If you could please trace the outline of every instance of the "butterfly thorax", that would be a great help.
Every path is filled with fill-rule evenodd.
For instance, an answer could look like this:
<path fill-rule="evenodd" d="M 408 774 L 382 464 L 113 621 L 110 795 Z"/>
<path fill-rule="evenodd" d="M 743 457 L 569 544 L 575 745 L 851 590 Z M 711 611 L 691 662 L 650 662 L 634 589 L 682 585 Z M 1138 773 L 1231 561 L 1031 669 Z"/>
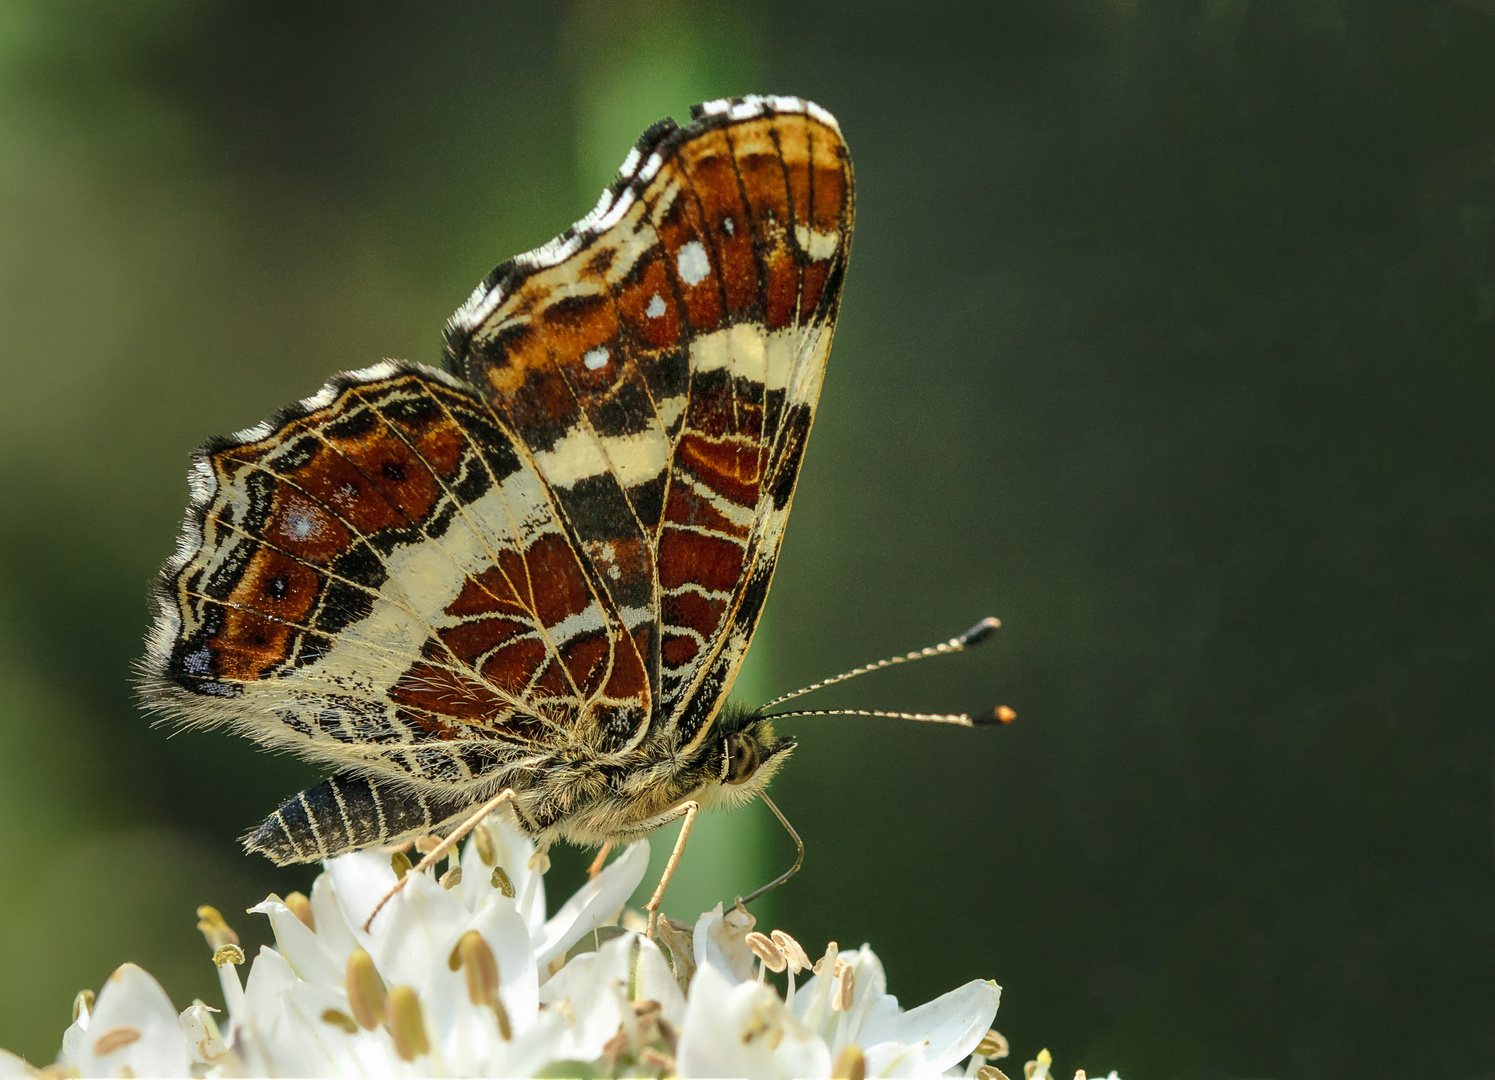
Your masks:
<path fill-rule="evenodd" d="M 685 752 L 669 749 L 665 740 L 647 741 L 635 750 L 622 754 L 588 756 L 571 750 L 561 751 L 511 779 L 516 792 L 515 815 L 521 827 L 540 841 L 561 838 L 585 846 L 636 839 L 651 832 L 685 800 L 694 799 L 707 808 L 734 806 L 753 797 L 765 786 L 793 748 L 793 740 L 775 738 L 771 722 L 746 709 L 728 707 L 719 715 L 709 737 Z"/>

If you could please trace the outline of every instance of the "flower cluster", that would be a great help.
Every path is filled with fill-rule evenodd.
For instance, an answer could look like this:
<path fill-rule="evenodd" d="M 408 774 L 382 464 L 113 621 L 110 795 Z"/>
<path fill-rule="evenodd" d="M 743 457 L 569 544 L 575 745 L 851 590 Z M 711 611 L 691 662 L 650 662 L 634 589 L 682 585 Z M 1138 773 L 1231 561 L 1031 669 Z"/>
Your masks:
<path fill-rule="evenodd" d="M 1002 1075 L 986 1061 L 1007 1051 L 991 1027 L 1001 992 L 994 983 L 977 980 L 907 1012 L 887 992 L 882 966 L 869 948 L 840 952 L 833 943 L 815 965 L 787 933 L 761 934 L 744 908 L 707 912 L 693 927 L 663 919 L 652 941 L 633 918 L 614 924 L 648 865 L 647 843 L 634 843 L 547 918 L 542 853 L 497 814 L 473 835 L 442 877 L 416 873 L 366 932 L 363 921 L 396 880 L 402 857 L 369 851 L 331 859 L 307 896 L 271 897 L 251 910 L 270 918 L 277 946 L 263 948 L 240 981 L 245 956 L 222 916 L 209 907 L 199 912 L 222 981 L 226 1014 L 198 1002 L 179 1014 L 158 982 L 134 964 L 120 966 L 97 996 L 81 993 L 57 1063 L 46 1072 L 82 1076 L 388 1075 L 527 1076 L 531 1075 L 819 1077 L 963 1075 L 990 1078 Z M 0 1050 L 0 1079 L 39 1075 L 22 1060 Z M 1036 1080 L 1049 1076 L 1046 1053 L 1026 1071 Z M 766 979 L 769 972 L 785 973 L 784 993 Z"/>

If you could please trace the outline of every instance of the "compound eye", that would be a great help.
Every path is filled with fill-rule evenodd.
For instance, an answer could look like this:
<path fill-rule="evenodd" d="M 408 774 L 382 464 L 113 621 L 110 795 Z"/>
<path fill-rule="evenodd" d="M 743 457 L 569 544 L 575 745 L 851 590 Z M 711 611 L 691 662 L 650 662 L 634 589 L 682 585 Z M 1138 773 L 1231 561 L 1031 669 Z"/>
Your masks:
<path fill-rule="evenodd" d="M 728 737 L 726 752 L 727 757 L 723 779 L 725 783 L 734 785 L 743 783 L 756 772 L 759 762 L 758 748 L 755 740 L 741 733 L 737 733 Z"/>

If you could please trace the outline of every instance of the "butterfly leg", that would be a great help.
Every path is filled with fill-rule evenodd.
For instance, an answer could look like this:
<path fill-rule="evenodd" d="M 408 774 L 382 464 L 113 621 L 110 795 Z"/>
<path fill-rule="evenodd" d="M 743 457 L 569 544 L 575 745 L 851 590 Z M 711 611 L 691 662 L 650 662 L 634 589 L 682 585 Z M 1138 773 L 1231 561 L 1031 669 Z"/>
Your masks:
<path fill-rule="evenodd" d="M 645 906 L 648 916 L 647 936 L 652 940 L 659 907 L 667 887 L 675 872 L 681 858 L 696 815 L 701 807 L 695 800 L 688 800 L 658 820 L 658 824 L 662 825 L 683 814 L 685 819 L 673 849 L 654 894 Z"/>
<path fill-rule="evenodd" d="M 605 864 L 606 860 L 612 849 L 613 845 L 611 841 L 606 841 L 587 870 L 589 880 L 593 880 L 599 875 Z"/>
<path fill-rule="evenodd" d="M 437 862 L 491 812 L 515 797 L 513 788 L 506 788 L 486 802 L 455 828 L 430 851 L 385 894 L 368 917 L 363 926 L 364 932 L 368 933 L 374 919 L 391 899 L 403 889 L 411 874 L 423 872 Z"/>

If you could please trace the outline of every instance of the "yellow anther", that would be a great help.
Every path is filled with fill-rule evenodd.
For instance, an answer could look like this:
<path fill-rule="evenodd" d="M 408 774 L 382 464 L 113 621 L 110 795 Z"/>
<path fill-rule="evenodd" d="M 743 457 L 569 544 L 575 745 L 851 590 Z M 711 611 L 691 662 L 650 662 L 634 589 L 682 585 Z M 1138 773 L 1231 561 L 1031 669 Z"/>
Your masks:
<path fill-rule="evenodd" d="M 836 970 L 836 963 L 839 955 L 837 943 L 833 941 L 828 943 L 824 956 L 813 965 L 813 973 L 817 975 L 823 974 L 828 966 L 833 975 Z"/>
<path fill-rule="evenodd" d="M 551 864 L 547 851 L 542 850 L 537 850 L 528 861 L 528 867 L 532 872 L 543 875 L 549 871 Z"/>
<path fill-rule="evenodd" d="M 501 865 L 495 865 L 491 878 L 491 886 L 501 891 L 504 896 L 513 899 L 517 892 L 509 877 Z"/>
<path fill-rule="evenodd" d="M 339 1010 L 329 1008 L 321 1014 L 320 1019 L 325 1023 L 338 1028 L 348 1035 L 356 1034 L 359 1030 L 358 1025 L 352 1018 Z"/>
<path fill-rule="evenodd" d="M 220 968 L 226 964 L 239 965 L 243 964 L 246 958 L 242 949 L 238 944 L 230 943 L 221 946 L 214 951 L 212 958 L 214 964 Z"/>
<path fill-rule="evenodd" d="M 76 996 L 73 1005 L 73 1020 L 75 1024 L 85 1012 L 91 1015 L 96 1000 L 95 993 L 90 989 L 81 990 Z"/>
<path fill-rule="evenodd" d="M 1009 1055 L 1008 1040 L 993 1028 L 983 1036 L 974 1053 L 986 1058 L 1003 1058 Z"/>
<path fill-rule="evenodd" d="M 791 972 L 796 973 L 810 968 L 811 964 L 802 946 L 792 936 L 781 930 L 776 929 L 771 932 L 770 937 L 783 953 Z"/>
<path fill-rule="evenodd" d="M 385 1002 L 384 986 L 370 955 L 362 949 L 355 949 L 348 959 L 346 971 L 345 986 L 354 1020 L 365 1030 L 372 1030 L 378 1026 Z"/>
<path fill-rule="evenodd" d="M 211 948 L 216 950 L 227 944 L 239 945 L 239 937 L 228 925 L 219 910 L 209 905 L 202 905 L 197 910 L 198 921 L 197 928 L 204 936 Z"/>
<path fill-rule="evenodd" d="M 787 961 L 782 950 L 769 936 L 757 931 L 751 931 L 744 937 L 744 942 L 751 951 L 760 958 L 767 969 L 776 973 L 784 971 L 787 965 Z"/>
<path fill-rule="evenodd" d="M 501 1036 L 506 1041 L 512 1037 L 510 1021 L 499 994 L 500 978 L 496 959 L 489 945 L 478 930 L 468 930 L 458 941 L 448 958 L 448 966 L 452 971 L 463 969 L 470 1002 L 476 1006 L 492 1008 L 496 1016 Z"/>
<path fill-rule="evenodd" d="M 491 835 L 484 825 L 480 824 L 474 828 L 472 835 L 472 841 L 475 846 L 481 861 L 487 866 L 494 866 L 497 862 L 496 848 Z"/>
<path fill-rule="evenodd" d="M 411 859 L 402 851 L 394 851 L 391 856 L 391 866 L 397 878 L 402 880 L 412 867 Z"/>
<path fill-rule="evenodd" d="M 294 891 L 287 895 L 284 902 L 287 908 L 309 929 L 315 931 L 315 918 L 308 898 L 302 892 Z"/>
<path fill-rule="evenodd" d="M 428 835 L 417 838 L 414 842 L 414 846 L 417 852 L 423 855 L 428 854 L 436 848 L 441 842 L 441 838 L 433 835 Z"/>
<path fill-rule="evenodd" d="M 849 1011 L 853 1003 L 855 991 L 855 982 L 854 971 L 850 964 L 838 959 L 836 979 L 836 985 L 832 988 L 831 999 L 831 1006 L 833 1010 L 842 1012 Z"/>
<path fill-rule="evenodd" d="M 838 1056 L 832 1069 L 831 1076 L 840 1080 L 864 1080 L 866 1073 L 866 1064 L 865 1057 L 861 1049 L 855 1044 L 847 1044 Z"/>
<path fill-rule="evenodd" d="M 462 878 L 462 871 L 460 866 L 453 866 L 444 873 L 439 879 L 439 883 L 443 889 L 450 890 L 460 885 Z"/>
<path fill-rule="evenodd" d="M 103 1057 L 137 1041 L 141 1038 L 141 1033 L 137 1028 L 127 1025 L 121 1025 L 110 1029 L 97 1037 L 93 1044 L 92 1050 L 95 1057 Z"/>
<path fill-rule="evenodd" d="M 1049 1077 L 1049 1068 L 1052 1063 L 1052 1056 L 1046 1048 L 1040 1051 L 1035 1060 L 1027 1062 L 1024 1067 L 1025 1080 L 1031 1080 L 1041 1070 L 1044 1077 Z"/>
<path fill-rule="evenodd" d="M 397 985 L 391 988 L 384 1004 L 384 1015 L 386 1027 L 389 1032 L 398 1055 L 403 1061 L 412 1062 L 418 1057 L 428 1054 L 430 1049 L 429 1042 L 419 1001 L 414 989 L 408 986 Z"/>
<path fill-rule="evenodd" d="M 976 1080 L 1009 1080 L 1009 1077 L 1001 1070 L 995 1066 L 987 1064 L 978 1067 L 976 1071 Z"/>

